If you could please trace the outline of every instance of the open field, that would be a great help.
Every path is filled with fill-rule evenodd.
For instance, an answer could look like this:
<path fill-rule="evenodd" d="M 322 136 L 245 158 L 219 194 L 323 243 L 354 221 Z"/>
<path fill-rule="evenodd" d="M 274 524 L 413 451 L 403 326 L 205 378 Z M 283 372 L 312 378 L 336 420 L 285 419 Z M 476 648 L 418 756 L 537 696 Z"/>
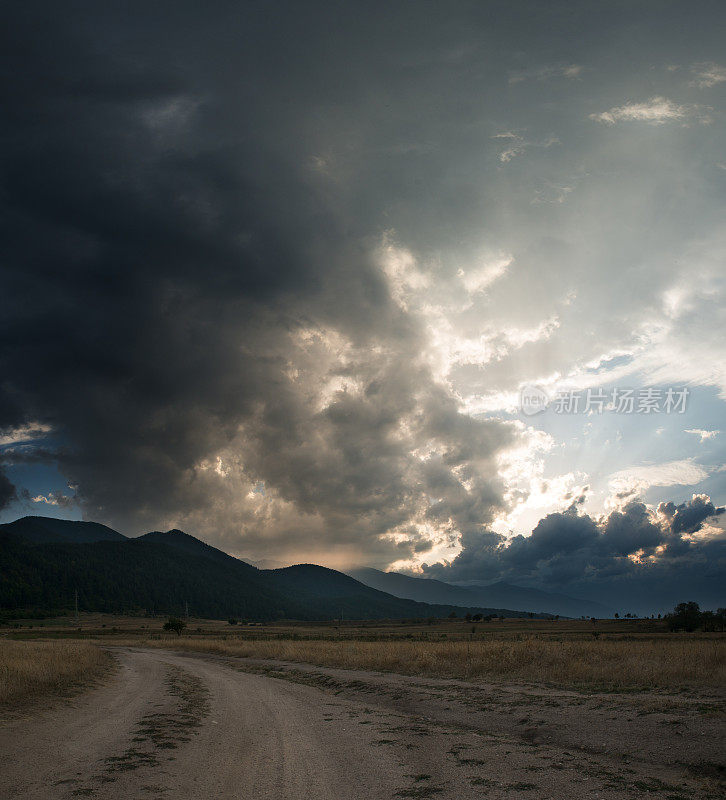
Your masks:
<path fill-rule="evenodd" d="M 578 619 L 539 620 L 522 618 L 496 619 L 489 622 L 472 623 L 461 619 L 429 619 L 354 621 L 328 621 L 314 622 L 285 620 L 268 623 L 240 623 L 233 625 L 225 620 L 191 617 L 187 621 L 186 636 L 227 635 L 249 638 L 292 638 L 372 640 L 422 638 L 429 640 L 443 639 L 516 638 L 534 636 L 547 639 L 592 639 L 594 632 L 605 637 L 649 638 L 658 637 L 674 638 L 682 634 L 668 633 L 664 620 L 650 619 L 599 619 L 594 621 Z M 0 624 L 0 635 L 21 636 L 108 636 L 122 633 L 144 635 L 161 633 L 167 617 L 163 615 L 150 617 L 96 613 L 81 613 L 77 623 L 72 616 L 38 619 L 18 617 Z M 718 638 L 723 635 L 694 633 L 688 637 Z"/>
<path fill-rule="evenodd" d="M 0 706 L 11 706 L 48 695 L 62 693 L 88 684 L 98 678 L 112 664 L 112 658 L 108 652 L 88 642 L 80 641 L 35 641 L 29 642 L 0 640 Z"/>
<path fill-rule="evenodd" d="M 693 686 L 718 688 L 726 685 L 726 635 L 719 633 L 668 633 L 659 621 L 583 620 L 506 620 L 475 624 L 452 620 L 361 623 L 283 623 L 249 626 L 214 620 L 190 619 L 182 639 L 161 629 L 165 619 L 96 615 L 83 615 L 78 626 L 67 618 L 39 621 L 19 621 L 19 627 L 0 628 L 0 638 L 32 640 L 46 638 L 179 649 L 239 657 L 273 659 L 348 669 L 380 670 L 404 674 L 492 681 L 520 681 L 570 687 L 610 689 L 679 689 Z"/>
<path fill-rule="evenodd" d="M 236 638 L 166 638 L 143 641 L 145 645 L 239 657 L 301 662 L 328 667 L 396 672 L 401 674 L 492 681 L 524 682 L 573 687 L 596 687 L 600 689 L 679 689 L 691 686 L 726 687 L 726 641 L 672 640 L 646 641 L 600 640 L 559 642 L 536 639 L 434 642 L 410 641 L 351 642 L 347 641 L 241 640 Z"/>

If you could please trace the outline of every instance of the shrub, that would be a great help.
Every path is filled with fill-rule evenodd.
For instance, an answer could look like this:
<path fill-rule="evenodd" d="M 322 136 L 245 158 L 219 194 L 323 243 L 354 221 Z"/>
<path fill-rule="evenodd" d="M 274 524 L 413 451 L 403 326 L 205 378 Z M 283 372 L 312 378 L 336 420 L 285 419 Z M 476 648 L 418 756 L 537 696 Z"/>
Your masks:
<path fill-rule="evenodd" d="M 167 622 L 163 624 L 163 629 L 167 631 L 174 631 L 179 637 L 181 634 L 186 627 L 186 622 L 178 618 L 174 617 L 170 617 Z"/>

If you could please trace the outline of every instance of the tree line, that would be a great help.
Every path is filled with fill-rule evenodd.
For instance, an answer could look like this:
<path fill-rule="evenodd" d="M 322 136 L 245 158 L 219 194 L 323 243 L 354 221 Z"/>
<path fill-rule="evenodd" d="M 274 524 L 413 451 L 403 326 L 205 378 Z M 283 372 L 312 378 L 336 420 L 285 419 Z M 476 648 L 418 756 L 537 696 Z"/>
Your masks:
<path fill-rule="evenodd" d="M 700 629 L 706 632 L 724 631 L 726 624 L 726 608 L 720 608 L 715 611 L 706 610 L 701 611 L 699 604 L 693 600 L 677 604 L 673 611 L 664 617 L 667 626 L 670 631 L 683 630 L 687 632 L 692 632 Z"/>

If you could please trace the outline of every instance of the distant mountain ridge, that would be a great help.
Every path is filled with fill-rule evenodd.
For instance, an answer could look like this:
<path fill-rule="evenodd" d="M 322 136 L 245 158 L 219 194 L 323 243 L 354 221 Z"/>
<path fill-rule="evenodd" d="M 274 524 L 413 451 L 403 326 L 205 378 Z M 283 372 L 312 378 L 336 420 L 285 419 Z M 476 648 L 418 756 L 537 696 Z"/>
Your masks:
<path fill-rule="evenodd" d="M 384 572 L 371 568 L 357 568 L 348 573 L 357 580 L 381 591 L 385 591 L 398 597 L 424 602 L 460 605 L 472 605 L 501 606 L 521 611 L 532 611 L 573 617 L 586 616 L 602 617 L 611 615 L 611 610 L 602 604 L 561 594 L 507 584 L 502 582 L 485 586 L 459 586 L 432 579 L 415 577 L 395 572 Z"/>
<path fill-rule="evenodd" d="M 136 537 L 136 541 L 140 541 L 171 546 L 190 555 L 212 559 L 220 563 L 229 564 L 233 562 L 237 565 L 241 565 L 245 568 L 258 572 L 257 568 L 231 556 L 224 552 L 178 529 L 173 529 L 167 532 L 153 531 Z"/>
<path fill-rule="evenodd" d="M 88 543 L 102 541 L 125 541 L 128 537 L 100 523 L 58 519 L 38 516 L 27 516 L 6 524 L 0 525 L 0 529 L 19 537 L 26 541 L 36 544 L 54 542 L 77 543 Z"/>
<path fill-rule="evenodd" d="M 477 613 L 526 617 L 526 613 L 502 608 L 421 603 L 378 590 L 338 571 L 308 564 L 263 571 L 181 531 L 151 532 L 133 539 L 96 523 L 28 517 L 0 526 L 0 610 L 33 609 L 44 612 L 70 610 L 77 588 L 81 611 L 183 613 L 188 605 L 191 615 L 218 618 L 233 617 L 266 620 L 282 618 L 308 620 L 344 618 L 349 619 L 420 618 Z"/>

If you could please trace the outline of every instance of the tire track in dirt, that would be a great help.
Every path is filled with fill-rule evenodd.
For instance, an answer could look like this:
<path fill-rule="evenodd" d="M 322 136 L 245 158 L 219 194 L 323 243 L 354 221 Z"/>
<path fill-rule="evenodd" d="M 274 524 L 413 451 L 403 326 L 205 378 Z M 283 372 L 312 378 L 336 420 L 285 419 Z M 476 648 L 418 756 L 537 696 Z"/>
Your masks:
<path fill-rule="evenodd" d="M 0 723 L 0 751 L 4 761 L 0 776 L 0 797 L 27 800 L 89 796 L 98 800 L 243 798 L 247 800 L 395 800 L 399 798 L 526 800 L 634 800 L 646 796 L 655 800 L 713 800 L 721 795 L 715 775 L 693 775 L 678 765 L 578 747 L 550 734 L 558 720 L 569 720 L 569 705 L 548 706 L 547 702 L 573 703 L 586 727 L 602 701 L 557 692 L 550 697 L 527 688 L 500 692 L 500 708 L 491 689 L 395 676 L 216 658 L 159 650 L 117 649 L 120 668 L 113 684 L 89 691 L 85 696 L 31 718 Z"/>

